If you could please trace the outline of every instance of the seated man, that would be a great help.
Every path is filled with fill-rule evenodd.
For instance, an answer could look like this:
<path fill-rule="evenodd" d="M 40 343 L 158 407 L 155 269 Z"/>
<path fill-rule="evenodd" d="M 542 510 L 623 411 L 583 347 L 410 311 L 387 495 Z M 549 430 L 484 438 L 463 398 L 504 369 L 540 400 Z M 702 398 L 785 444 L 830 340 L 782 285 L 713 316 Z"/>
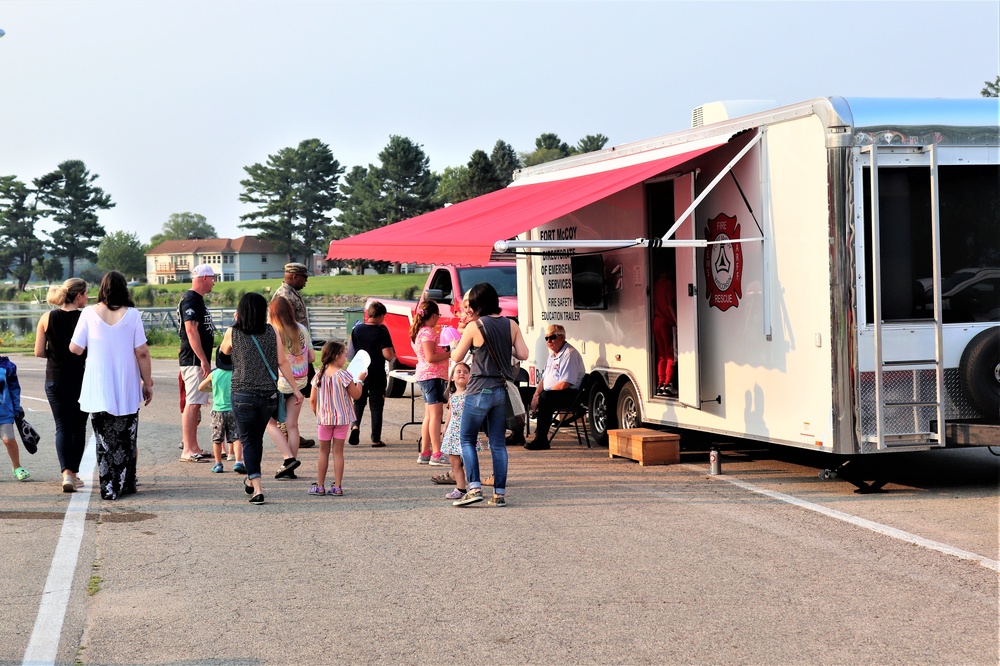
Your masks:
<path fill-rule="evenodd" d="M 550 448 L 547 436 L 555 412 L 572 408 L 572 402 L 586 374 L 582 357 L 576 349 L 566 342 L 565 330 L 562 325 L 552 324 L 546 327 L 545 340 L 550 353 L 544 369 L 542 380 L 538 385 L 531 400 L 530 410 L 536 412 L 536 428 L 534 440 L 523 444 L 527 450 L 544 450 Z"/>

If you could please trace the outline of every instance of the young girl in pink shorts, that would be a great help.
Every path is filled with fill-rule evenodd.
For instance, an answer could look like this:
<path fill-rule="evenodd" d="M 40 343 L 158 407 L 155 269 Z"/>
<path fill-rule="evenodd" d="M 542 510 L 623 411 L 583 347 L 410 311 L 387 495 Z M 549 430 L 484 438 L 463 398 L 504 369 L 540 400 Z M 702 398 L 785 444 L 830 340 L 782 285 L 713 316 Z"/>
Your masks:
<path fill-rule="evenodd" d="M 321 352 L 321 368 L 313 380 L 314 389 L 310 396 L 310 406 L 317 418 L 319 451 L 317 480 L 307 493 L 311 496 L 343 496 L 342 481 L 344 469 L 344 444 L 354 418 L 353 401 L 361 396 L 363 388 L 362 384 L 367 372 L 363 372 L 356 381 L 345 369 L 347 363 L 346 344 L 335 341 L 328 341 Z M 331 453 L 331 441 L 334 461 L 334 482 L 328 489 L 324 487 Z"/>

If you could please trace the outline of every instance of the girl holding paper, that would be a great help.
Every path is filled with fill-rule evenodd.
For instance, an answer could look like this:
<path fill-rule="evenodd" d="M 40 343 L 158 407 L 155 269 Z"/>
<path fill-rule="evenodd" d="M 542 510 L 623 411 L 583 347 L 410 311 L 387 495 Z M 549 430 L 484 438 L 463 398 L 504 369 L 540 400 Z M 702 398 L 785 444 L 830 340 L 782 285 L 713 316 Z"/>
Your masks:
<path fill-rule="evenodd" d="M 341 496 L 344 467 L 344 444 L 354 418 L 353 401 L 360 397 L 367 371 L 361 372 L 356 380 L 346 369 L 347 362 L 346 345 L 337 341 L 330 341 L 325 344 L 321 353 L 321 368 L 313 380 L 314 389 L 310 396 L 310 406 L 317 418 L 318 428 L 319 453 L 317 469 L 317 480 L 307 493 L 311 496 Z M 324 487 L 332 448 L 334 463 L 334 483 L 328 488 Z"/>

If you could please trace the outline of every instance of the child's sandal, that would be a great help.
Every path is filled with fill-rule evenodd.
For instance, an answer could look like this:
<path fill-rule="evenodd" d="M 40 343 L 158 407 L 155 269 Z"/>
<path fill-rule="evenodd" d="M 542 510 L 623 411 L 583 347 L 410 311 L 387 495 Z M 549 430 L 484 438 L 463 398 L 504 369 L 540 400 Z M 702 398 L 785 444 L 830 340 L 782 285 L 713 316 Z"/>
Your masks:
<path fill-rule="evenodd" d="M 449 485 L 454 483 L 454 480 L 449 469 L 449 471 L 444 474 L 440 475 L 432 476 L 431 479 L 433 483 L 441 485 Z"/>

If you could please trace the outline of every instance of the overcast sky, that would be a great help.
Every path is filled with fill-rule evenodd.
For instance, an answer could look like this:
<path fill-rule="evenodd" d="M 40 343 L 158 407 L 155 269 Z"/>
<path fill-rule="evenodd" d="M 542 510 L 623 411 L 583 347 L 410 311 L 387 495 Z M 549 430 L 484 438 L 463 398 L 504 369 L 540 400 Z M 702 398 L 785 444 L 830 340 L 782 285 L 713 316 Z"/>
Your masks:
<path fill-rule="evenodd" d="M 996 2 L 496 2 L 178 1 L 50 1 L 0 0 L 0 92 L 0 175 L 11 174 L 28 183 L 68 159 L 82 159 L 118 206 L 100 215 L 106 230 L 134 230 L 145 243 L 175 211 L 204 214 L 221 236 L 240 237 L 239 216 L 250 210 L 239 202 L 244 167 L 307 138 L 320 138 L 345 168 L 373 163 L 393 133 L 421 143 L 434 171 L 466 163 L 474 149 L 489 150 L 501 138 L 520 152 L 531 150 L 538 135 L 552 131 L 572 145 L 586 134 L 606 134 L 612 146 L 686 129 L 692 108 L 711 100 L 762 98 L 786 104 L 821 96 L 973 97 L 1000 72 L 1000 4 Z"/>

